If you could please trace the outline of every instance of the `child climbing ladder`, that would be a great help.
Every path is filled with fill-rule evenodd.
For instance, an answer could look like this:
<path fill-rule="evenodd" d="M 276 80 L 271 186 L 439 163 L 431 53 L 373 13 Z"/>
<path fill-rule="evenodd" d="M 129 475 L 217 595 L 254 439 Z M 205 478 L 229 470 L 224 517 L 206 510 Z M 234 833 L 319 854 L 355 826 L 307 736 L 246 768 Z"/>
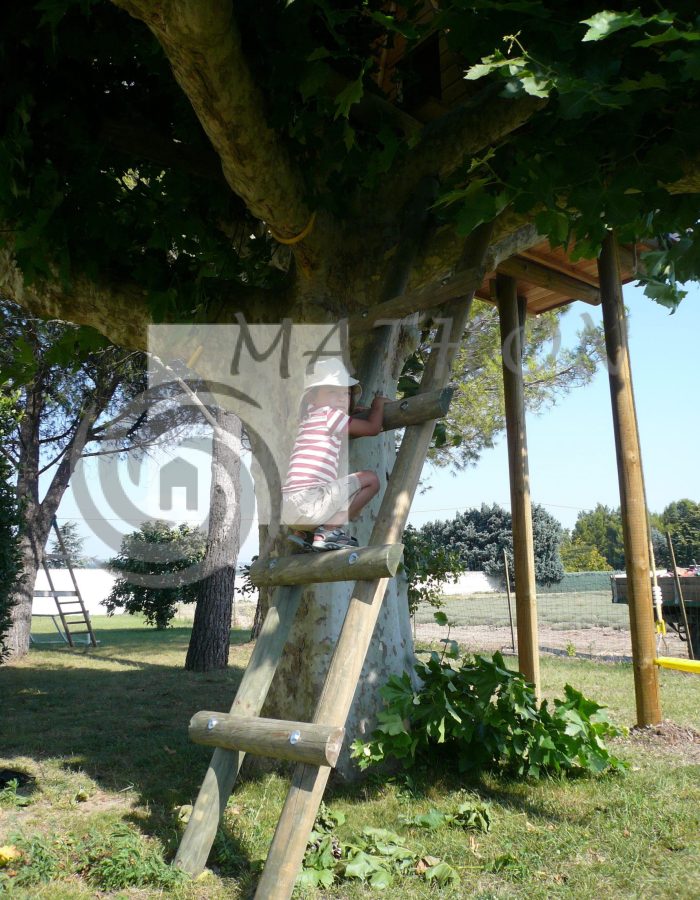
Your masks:
<path fill-rule="evenodd" d="M 385 398 L 379 395 L 374 397 L 367 419 L 352 415 L 355 398 L 360 390 L 359 382 L 348 373 L 342 361 L 336 358 L 326 358 L 317 361 L 311 373 L 306 374 L 300 409 L 300 419 L 286 480 L 282 488 L 282 521 L 294 528 L 289 539 L 304 548 L 319 551 L 357 547 L 357 539 L 343 530 L 342 526 L 358 517 L 361 511 L 379 490 L 379 480 L 376 472 L 364 470 L 348 474 L 340 474 L 341 452 L 344 436 L 355 437 L 375 436 L 381 433 Z"/>

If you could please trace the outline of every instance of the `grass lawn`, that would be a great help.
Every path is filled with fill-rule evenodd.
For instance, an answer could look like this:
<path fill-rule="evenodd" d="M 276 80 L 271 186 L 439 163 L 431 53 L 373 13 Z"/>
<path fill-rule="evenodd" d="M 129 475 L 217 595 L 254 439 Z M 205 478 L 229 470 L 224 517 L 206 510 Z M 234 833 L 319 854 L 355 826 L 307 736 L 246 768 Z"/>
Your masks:
<path fill-rule="evenodd" d="M 182 671 L 190 627 L 183 622 L 160 634 L 128 616 L 94 620 L 101 643 L 96 650 L 72 650 L 58 645 L 32 649 L 27 659 L 0 669 L 0 695 L 3 699 L 0 729 L 0 769 L 22 770 L 34 779 L 23 787 L 0 791 L 0 864 L 3 844 L 18 848 L 24 856 L 0 869 L 0 893 L 25 900 L 100 897 L 129 898 L 249 898 L 259 863 L 264 858 L 287 789 L 281 773 L 248 773 L 232 796 L 210 863 L 215 872 L 200 881 L 180 882 L 161 861 L 171 859 L 183 828 L 181 807 L 194 801 L 208 762 L 209 750 L 189 744 L 186 724 L 197 709 L 228 709 L 250 651 L 247 631 L 234 631 L 230 668 L 226 673 L 195 674 Z M 440 889 L 412 875 L 382 891 L 385 897 L 409 900 L 431 896 L 494 898 L 700 897 L 700 741 L 700 677 L 662 670 L 662 710 L 675 725 L 616 741 L 615 752 L 629 761 L 631 769 L 624 775 L 524 783 L 487 776 L 460 782 L 437 774 L 429 783 L 415 783 L 410 791 L 397 784 L 367 783 L 360 787 L 335 787 L 325 797 L 329 808 L 345 812 L 346 821 L 337 832 L 346 841 L 368 824 L 393 829 L 412 848 L 449 862 L 460 874 L 462 883 Z M 543 688 L 547 695 L 560 695 L 566 681 L 608 707 L 616 724 L 634 724 L 632 666 L 542 657 Z M 433 831 L 407 829 L 398 816 L 438 809 L 452 812 L 461 801 L 475 797 L 491 805 L 492 828 L 487 835 L 445 826 Z M 368 886 L 348 882 L 309 896 L 360 898 L 374 895 Z M 128 886 L 124 874 L 140 874 L 143 886 Z"/>

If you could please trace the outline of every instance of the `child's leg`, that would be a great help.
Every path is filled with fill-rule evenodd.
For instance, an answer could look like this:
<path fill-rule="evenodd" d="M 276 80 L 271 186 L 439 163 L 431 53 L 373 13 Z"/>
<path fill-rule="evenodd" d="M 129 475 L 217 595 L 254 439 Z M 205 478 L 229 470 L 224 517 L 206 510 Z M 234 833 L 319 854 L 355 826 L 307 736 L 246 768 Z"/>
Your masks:
<path fill-rule="evenodd" d="M 353 497 L 347 510 L 342 510 L 330 518 L 323 526 L 331 528 L 345 524 L 348 520 L 352 521 L 357 518 L 360 512 L 367 504 L 379 491 L 379 479 L 375 472 L 368 470 L 364 470 L 355 473 L 360 483 L 360 489 Z"/>

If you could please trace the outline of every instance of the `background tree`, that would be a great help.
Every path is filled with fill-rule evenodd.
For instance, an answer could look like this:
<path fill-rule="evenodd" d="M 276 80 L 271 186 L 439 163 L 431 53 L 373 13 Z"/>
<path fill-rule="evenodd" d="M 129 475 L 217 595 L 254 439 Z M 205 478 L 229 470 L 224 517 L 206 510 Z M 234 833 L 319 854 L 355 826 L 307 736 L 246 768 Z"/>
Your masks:
<path fill-rule="evenodd" d="M 0 662 L 4 658 L 8 651 L 5 645 L 5 637 L 11 625 L 14 600 L 13 589 L 17 579 L 21 577 L 21 557 L 19 543 L 19 533 L 21 525 L 21 516 L 16 493 L 11 483 L 12 470 L 6 459 L 0 455 Z M 14 424 L 16 405 L 13 399 L 0 395 L 0 440 L 3 440 Z"/>
<path fill-rule="evenodd" d="M 17 413 L 17 425 L 6 437 L 0 451 L 12 467 L 23 518 L 20 540 L 23 578 L 17 585 L 12 624 L 6 642 L 11 655 L 20 656 L 28 651 L 33 589 L 52 522 L 78 460 L 89 443 L 100 438 L 99 417 L 141 386 L 144 368 L 138 365 L 138 354 L 113 347 L 98 332 L 57 321 L 47 322 L 27 315 L 13 304 L 1 303 L 2 336 L 0 343 L 0 366 L 3 378 L 2 391 L 5 397 L 14 397 Z M 44 474 L 48 484 L 41 497 L 40 478 Z"/>
<path fill-rule="evenodd" d="M 84 539 L 78 533 L 78 526 L 76 522 L 64 522 L 59 528 L 65 551 L 70 565 L 74 568 L 86 567 L 86 559 L 83 554 Z M 49 552 L 45 554 L 45 560 L 50 568 L 65 568 L 66 560 L 56 537 L 53 537 Z"/>
<path fill-rule="evenodd" d="M 499 322 L 497 308 L 478 300 L 464 334 L 462 344 L 453 369 L 453 382 L 456 388 L 447 417 L 438 424 L 430 457 L 435 464 L 459 469 L 477 461 L 484 449 L 492 448 L 496 439 L 505 431 L 505 416 Z M 602 329 L 585 322 L 579 331 L 576 344 L 569 348 L 561 348 L 561 322 L 570 310 L 566 308 L 527 318 L 523 346 L 524 385 L 526 408 L 533 413 L 543 413 L 571 390 L 590 383 L 605 355 Z M 407 364 L 399 385 L 406 396 L 416 392 L 433 332 L 425 330 L 419 347 Z"/>
<path fill-rule="evenodd" d="M 6 76 L 0 142 L 0 228 L 7 239 L 0 253 L 0 287 L 36 314 L 95 325 L 121 346 L 145 349 L 148 324 L 155 321 L 230 321 L 240 311 L 251 321 L 336 321 L 411 289 L 431 289 L 452 272 L 475 225 L 494 221 L 487 267 L 547 237 L 557 246 L 576 242 L 574 254 L 594 256 L 609 227 L 627 242 L 659 238 L 659 250 L 647 257 L 654 296 L 670 305 L 679 301 L 673 276 L 692 277 L 699 269 L 696 236 L 699 143 L 696 9 L 685 1 L 649 13 L 536 0 L 511 5 L 487 0 L 474 9 L 448 0 L 432 18 L 418 22 L 418 7 L 398 3 L 393 13 L 379 0 L 357 5 L 311 0 L 289 3 L 166 2 L 54 0 L 13 6 L 5 15 L 1 57 Z M 280 710 L 307 719 L 340 624 L 343 587 L 323 588 L 306 596 L 274 694 Z M 447 42 L 470 72 L 468 100 L 425 126 L 419 121 L 411 50 L 432 35 Z M 373 684 L 412 663 L 405 599 L 390 593 L 382 612 L 348 730 L 353 735 L 379 702 Z M 418 336 L 398 324 L 373 334 L 358 328 L 351 336 L 360 379 L 368 390 L 392 391 Z M 394 442 L 354 450 L 352 465 L 390 472 Z M 382 48 L 405 41 L 403 59 L 385 86 L 381 80 Z M 359 538 L 366 539 L 373 508 L 360 525 Z"/>
<path fill-rule="evenodd" d="M 613 509 L 599 503 L 593 510 L 580 512 L 571 535 L 572 542 L 595 548 L 611 567 L 616 570 L 623 570 L 625 564 L 621 517 L 619 509 Z"/>
<path fill-rule="evenodd" d="M 241 419 L 218 406 L 214 412 L 217 427 L 212 434 L 210 503 L 206 553 L 207 565 L 203 580 L 199 585 L 193 624 L 185 665 L 186 670 L 209 671 L 228 667 L 228 661 L 237 558 L 240 545 L 241 512 L 240 497 L 241 436 L 242 428 Z"/>
<path fill-rule="evenodd" d="M 111 616 L 119 608 L 130 614 L 143 614 L 147 622 L 159 629 L 165 629 L 175 615 L 179 604 L 196 602 L 199 595 L 199 584 L 185 579 L 179 582 L 177 575 L 203 560 L 206 549 L 206 538 L 202 531 L 184 524 L 173 526 L 162 520 L 143 522 L 139 529 L 124 537 L 119 554 L 108 561 L 108 568 L 118 575 L 112 590 L 103 603 Z"/>
<path fill-rule="evenodd" d="M 612 570 L 612 568 L 596 547 L 581 542 L 566 535 L 563 540 L 560 549 L 561 559 L 565 572 L 595 572 Z"/>
<path fill-rule="evenodd" d="M 482 504 L 480 508 L 473 508 L 457 514 L 453 519 L 426 523 L 418 532 L 427 544 L 456 555 L 466 571 L 482 571 L 490 575 L 504 576 L 503 550 L 506 552 L 511 570 L 513 557 L 512 522 L 511 514 L 496 504 Z M 538 504 L 533 504 L 533 528 L 536 578 L 538 582 L 547 584 L 561 580 L 564 570 L 559 553 L 559 549 L 563 536 L 563 530 L 559 522 Z"/>
<path fill-rule="evenodd" d="M 661 517 L 664 528 L 664 538 L 666 530 L 670 532 L 673 544 L 676 561 L 679 566 L 689 566 L 694 563 L 700 563 L 700 503 L 687 499 L 671 502 L 663 511 Z"/>

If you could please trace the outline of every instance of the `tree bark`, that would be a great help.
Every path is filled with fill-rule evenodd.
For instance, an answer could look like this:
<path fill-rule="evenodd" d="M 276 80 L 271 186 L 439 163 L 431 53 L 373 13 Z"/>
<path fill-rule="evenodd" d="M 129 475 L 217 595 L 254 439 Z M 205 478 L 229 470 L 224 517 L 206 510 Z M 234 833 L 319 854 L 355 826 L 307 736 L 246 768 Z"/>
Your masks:
<path fill-rule="evenodd" d="M 203 672 L 227 668 L 228 662 L 232 610 L 236 565 L 239 550 L 241 513 L 238 495 L 240 488 L 241 421 L 235 414 L 217 407 L 214 415 L 221 430 L 220 434 L 213 433 L 212 444 L 210 504 L 206 568 L 209 573 L 202 582 L 200 595 L 196 605 L 194 620 L 185 665 L 186 670 Z"/>

